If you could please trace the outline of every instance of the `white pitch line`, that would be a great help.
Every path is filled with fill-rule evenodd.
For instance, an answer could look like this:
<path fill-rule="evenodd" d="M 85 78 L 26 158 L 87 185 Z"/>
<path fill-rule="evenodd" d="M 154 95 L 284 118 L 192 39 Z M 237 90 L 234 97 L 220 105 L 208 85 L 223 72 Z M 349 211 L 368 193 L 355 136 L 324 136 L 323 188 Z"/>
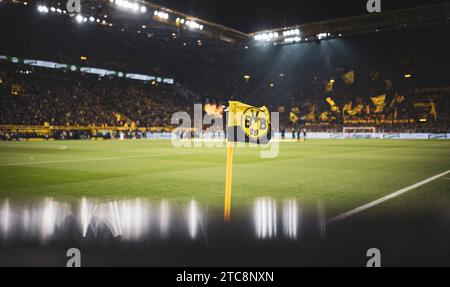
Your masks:
<path fill-rule="evenodd" d="M 55 164 L 61 163 L 82 162 L 96 161 L 117 160 L 128 159 L 137 158 L 156 157 L 160 156 L 164 156 L 177 155 L 175 154 L 154 154 L 152 155 L 133 156 L 125 157 L 118 157 L 96 158 L 83 159 L 73 160 L 65 160 L 51 161 L 31 162 L 33 161 L 27 162 L 13 163 L 0 165 L 1 166 L 15 166 L 34 165 Z"/>
<path fill-rule="evenodd" d="M 2 165 L 5 166 L 13 166 L 32 165 L 49 164 L 64 163 L 79 162 L 98 161 L 107 160 L 122 159 L 124 158 L 91 158 L 89 159 L 69 160 L 49 161 L 33 162 L 29 162 L 13 163 Z"/>
<path fill-rule="evenodd" d="M 450 170 L 445 171 L 445 172 L 438 174 L 409 186 L 392 193 L 388 195 L 378 199 L 349 211 L 334 217 L 328 220 L 328 224 L 329 223 L 335 222 L 346 218 L 370 208 L 382 203 L 386 201 L 399 196 L 404 193 L 421 186 L 426 184 L 450 173 Z"/>

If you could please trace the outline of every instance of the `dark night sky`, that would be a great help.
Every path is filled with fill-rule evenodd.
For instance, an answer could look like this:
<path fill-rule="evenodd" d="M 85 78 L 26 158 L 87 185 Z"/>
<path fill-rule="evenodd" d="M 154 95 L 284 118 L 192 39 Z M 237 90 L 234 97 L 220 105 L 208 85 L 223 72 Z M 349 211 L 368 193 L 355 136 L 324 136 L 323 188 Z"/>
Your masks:
<path fill-rule="evenodd" d="M 367 0 L 149 0 L 152 2 L 204 19 L 209 20 L 234 28 L 247 32 L 252 32 L 279 27 L 350 16 L 367 14 L 366 7 Z M 381 0 L 382 10 L 385 11 L 437 3 L 448 2 L 448 0 Z"/>

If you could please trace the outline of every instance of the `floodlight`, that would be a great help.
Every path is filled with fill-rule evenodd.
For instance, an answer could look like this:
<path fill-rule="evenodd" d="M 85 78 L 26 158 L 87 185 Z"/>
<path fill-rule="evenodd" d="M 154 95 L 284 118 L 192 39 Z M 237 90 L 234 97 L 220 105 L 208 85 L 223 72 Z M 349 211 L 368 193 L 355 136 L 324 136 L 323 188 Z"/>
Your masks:
<path fill-rule="evenodd" d="M 75 18 L 78 23 L 82 23 L 83 22 L 83 18 L 81 14 L 78 14 Z"/>
<path fill-rule="evenodd" d="M 49 10 L 46 6 L 42 5 L 39 5 L 38 8 L 37 8 L 40 13 L 48 13 L 49 11 Z"/>

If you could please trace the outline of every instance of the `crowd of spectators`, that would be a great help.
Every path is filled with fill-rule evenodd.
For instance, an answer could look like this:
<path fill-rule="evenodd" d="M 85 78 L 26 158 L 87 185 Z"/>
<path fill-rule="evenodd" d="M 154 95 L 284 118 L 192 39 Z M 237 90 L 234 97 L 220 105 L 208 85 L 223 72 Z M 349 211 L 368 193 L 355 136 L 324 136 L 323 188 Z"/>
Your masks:
<path fill-rule="evenodd" d="M 0 54 L 25 58 L 48 60 L 63 63 L 174 78 L 176 85 L 171 85 L 95 76 L 62 70 L 53 71 L 0 62 L 0 124 L 33 125 L 60 125 L 83 126 L 94 125 L 152 127 L 171 127 L 170 118 L 175 111 L 185 111 L 192 114 L 193 104 L 210 102 L 226 106 L 228 100 L 240 100 L 253 105 L 268 106 L 271 111 L 279 111 L 281 127 L 285 130 L 297 130 L 305 127 L 311 131 L 341 131 L 343 126 L 353 125 L 351 121 L 360 120 L 362 125 L 376 126 L 379 130 L 395 132 L 450 132 L 450 106 L 448 68 L 450 47 L 448 38 L 441 36 L 448 32 L 448 28 L 429 27 L 367 35 L 278 47 L 253 46 L 250 42 L 244 45 L 234 45 L 210 39 L 181 38 L 168 32 L 166 38 L 156 38 L 147 33 L 136 33 L 95 25 L 74 25 L 72 19 L 60 17 L 19 17 L 11 12 L 0 19 L 3 31 L 0 35 Z M 342 110 L 351 101 L 353 109 L 356 105 L 369 106 L 371 112 L 360 112 L 352 116 Z M 370 98 L 386 94 L 385 107 L 377 113 Z M 416 108 L 415 103 L 434 104 L 436 113 L 432 114 L 430 109 Z M 354 76 L 352 83 L 345 83 L 343 76 L 352 71 Z M 340 109 L 333 111 L 327 98 L 331 98 Z M 396 96 L 403 96 L 403 102 L 392 104 Z M 290 112 L 294 110 L 298 120 L 292 121 Z M 400 119 L 400 123 L 384 123 Z M 28 69 L 31 73 L 20 73 Z"/>
<path fill-rule="evenodd" d="M 70 74 L 57 71 L 48 71 L 44 72 L 35 70 L 30 74 L 2 72 L 0 88 L 0 124 L 31 125 L 72 126 L 123 126 L 166 127 L 170 125 L 171 116 L 174 112 L 190 110 L 191 108 L 188 100 L 179 95 L 173 86 L 151 82 L 145 82 L 141 83 L 137 81 L 94 77 L 89 75 Z M 8 71 L 17 71 L 10 66 Z"/>

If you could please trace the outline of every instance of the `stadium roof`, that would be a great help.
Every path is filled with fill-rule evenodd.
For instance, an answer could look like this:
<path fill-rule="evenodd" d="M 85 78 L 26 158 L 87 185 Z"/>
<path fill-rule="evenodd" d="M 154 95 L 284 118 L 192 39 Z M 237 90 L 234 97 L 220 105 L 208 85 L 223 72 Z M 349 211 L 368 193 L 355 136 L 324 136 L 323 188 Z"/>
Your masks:
<path fill-rule="evenodd" d="M 449 20 L 449 6 L 445 3 L 392 11 L 355 16 L 300 25 L 289 26 L 252 33 L 247 33 L 210 21 L 199 18 L 152 2 L 140 0 L 83 0 L 80 12 L 71 15 L 78 22 L 97 22 L 104 25 L 117 26 L 123 31 L 140 33 L 145 32 L 150 38 L 158 34 L 164 37 L 170 35 L 174 38 L 181 37 L 218 40 L 230 43 L 246 44 L 250 41 L 257 45 L 276 44 L 289 44 L 304 41 L 315 41 L 325 39 L 357 34 L 383 31 L 395 29 L 404 29 L 416 26 L 441 23 Z M 6 2 L 34 7 L 38 7 L 42 13 L 67 14 L 65 1 L 55 1 L 45 0 L 29 3 L 25 0 L 15 0 Z"/>
<path fill-rule="evenodd" d="M 349 35 L 372 33 L 385 31 L 405 29 L 422 26 L 445 23 L 450 19 L 449 5 L 445 4 L 430 5 L 380 13 L 374 13 L 366 15 L 343 18 L 306 24 L 280 28 L 262 31 L 250 34 L 255 41 L 265 45 L 268 42 L 275 44 L 289 44 L 294 42 L 307 41 L 315 41 L 324 39 L 337 38 Z"/>
<path fill-rule="evenodd" d="M 189 15 L 185 13 L 171 9 L 162 6 L 151 2 L 139 0 L 83 0 L 81 6 L 81 11 L 76 13 L 76 17 L 80 17 L 80 21 L 88 22 L 91 18 L 101 24 L 103 23 L 111 26 L 119 24 L 123 25 L 122 29 L 130 30 L 139 28 L 156 33 L 159 31 L 169 31 L 183 36 L 201 38 L 201 36 L 234 43 L 238 41 L 249 39 L 249 35 L 235 29 Z M 61 10 L 61 14 L 70 14 L 66 11 L 66 5 L 64 1 L 54 2 L 56 1 L 43 0 L 34 5 L 39 7 L 43 7 L 42 12 L 47 13 L 58 13 L 57 10 Z M 28 5 L 29 3 L 25 0 L 16 0 L 7 2 L 15 4 Z"/>

